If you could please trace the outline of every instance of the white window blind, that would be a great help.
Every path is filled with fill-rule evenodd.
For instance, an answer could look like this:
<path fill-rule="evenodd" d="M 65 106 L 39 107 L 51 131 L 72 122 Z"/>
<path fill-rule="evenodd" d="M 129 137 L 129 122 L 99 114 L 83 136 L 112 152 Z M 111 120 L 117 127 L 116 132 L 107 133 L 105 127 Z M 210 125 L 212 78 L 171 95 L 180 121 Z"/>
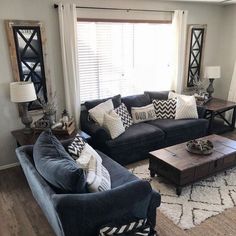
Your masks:
<path fill-rule="evenodd" d="M 146 90 L 156 90 L 169 89 L 172 70 L 171 63 L 171 39 L 172 33 L 171 28 L 171 24 L 155 24 L 100 22 L 78 22 L 77 28 L 78 32 L 79 77 L 80 81 L 80 96 L 82 101 L 112 96 L 116 94 L 127 95 L 140 93 Z"/>

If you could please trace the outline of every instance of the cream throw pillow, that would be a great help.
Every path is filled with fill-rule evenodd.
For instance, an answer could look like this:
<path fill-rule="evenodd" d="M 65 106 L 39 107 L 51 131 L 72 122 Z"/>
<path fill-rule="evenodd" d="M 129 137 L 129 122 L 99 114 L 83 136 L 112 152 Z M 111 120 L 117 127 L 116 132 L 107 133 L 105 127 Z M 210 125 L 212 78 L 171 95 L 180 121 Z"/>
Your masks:
<path fill-rule="evenodd" d="M 102 162 L 97 159 L 93 156 L 92 156 L 89 163 L 89 167 L 87 173 L 87 180 L 86 180 L 89 192 L 99 192 L 109 190 L 111 189 L 111 182 L 110 175 L 108 171 L 102 164 Z"/>
<path fill-rule="evenodd" d="M 198 118 L 198 115 L 196 101 L 194 96 L 186 96 L 186 95 L 183 97 L 178 97 L 177 99 L 176 110 L 175 119 L 183 119 L 194 118 Z"/>
<path fill-rule="evenodd" d="M 125 128 L 122 121 L 120 116 L 113 110 L 108 114 L 109 113 L 105 113 L 104 118 L 104 124 L 103 126 L 108 130 L 110 134 L 112 139 L 114 139 L 120 135 L 125 132 Z"/>
<path fill-rule="evenodd" d="M 157 119 L 155 109 L 153 104 L 149 104 L 149 105 L 141 107 L 131 107 L 131 112 L 132 118 L 134 123 L 138 123 Z"/>
<path fill-rule="evenodd" d="M 101 103 L 88 111 L 91 118 L 101 126 L 103 126 L 104 117 L 105 113 L 109 113 L 110 111 L 114 109 L 113 103 L 111 99 L 110 99 L 106 101 L 102 103 Z"/>
<path fill-rule="evenodd" d="M 80 166 L 82 169 L 86 170 L 88 169 L 90 160 L 93 155 L 98 161 L 102 162 L 102 160 L 98 153 L 87 143 L 85 143 L 85 146 L 80 155 L 79 158 L 76 159 L 76 161 Z"/>
<path fill-rule="evenodd" d="M 76 161 L 79 165 L 86 173 L 86 181 L 89 192 L 97 192 L 101 191 L 110 190 L 111 188 L 111 182 L 110 175 L 108 171 L 102 164 L 102 160 L 100 156 L 90 145 L 86 143 L 86 144 L 78 159 L 76 159 Z"/>

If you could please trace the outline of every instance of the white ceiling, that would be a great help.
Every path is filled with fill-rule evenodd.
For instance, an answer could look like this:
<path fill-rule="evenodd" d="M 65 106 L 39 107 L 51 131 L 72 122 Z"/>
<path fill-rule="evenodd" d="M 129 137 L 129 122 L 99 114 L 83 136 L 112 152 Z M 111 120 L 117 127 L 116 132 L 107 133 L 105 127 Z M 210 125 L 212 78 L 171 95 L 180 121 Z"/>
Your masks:
<path fill-rule="evenodd" d="M 236 0 L 171 0 L 174 1 L 189 2 L 204 2 L 208 3 L 206 2 L 211 3 L 226 4 L 231 4 L 236 3 Z"/>

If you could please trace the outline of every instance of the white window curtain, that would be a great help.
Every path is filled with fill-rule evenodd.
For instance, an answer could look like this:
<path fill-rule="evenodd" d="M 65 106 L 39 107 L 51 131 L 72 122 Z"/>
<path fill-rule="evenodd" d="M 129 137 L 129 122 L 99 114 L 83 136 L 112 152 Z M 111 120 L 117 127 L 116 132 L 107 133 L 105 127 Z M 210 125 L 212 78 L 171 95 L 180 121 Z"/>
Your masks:
<path fill-rule="evenodd" d="M 76 124 L 79 125 L 80 111 L 79 85 L 78 67 L 77 36 L 77 22 L 76 5 L 67 3 L 61 3 L 58 5 L 59 21 L 60 33 L 61 45 L 62 59 L 63 73 L 65 93 L 65 98 L 66 108 L 70 114 L 74 116 Z"/>
<path fill-rule="evenodd" d="M 235 102 L 236 102 L 236 61 L 235 61 L 233 74 L 232 77 L 229 91 L 228 96 L 228 101 Z M 233 119 L 232 118 L 232 113 L 233 113 L 232 111 L 228 111 L 226 114 L 226 118 L 229 120 Z"/>
<path fill-rule="evenodd" d="M 173 23 L 172 21 L 173 31 L 173 67 L 174 65 L 173 71 L 173 75 L 172 84 L 171 88 L 177 92 L 177 93 L 181 93 L 183 91 L 184 85 L 184 72 L 185 54 L 186 40 L 187 20 L 188 12 L 184 10 L 177 10 L 174 12 Z"/>

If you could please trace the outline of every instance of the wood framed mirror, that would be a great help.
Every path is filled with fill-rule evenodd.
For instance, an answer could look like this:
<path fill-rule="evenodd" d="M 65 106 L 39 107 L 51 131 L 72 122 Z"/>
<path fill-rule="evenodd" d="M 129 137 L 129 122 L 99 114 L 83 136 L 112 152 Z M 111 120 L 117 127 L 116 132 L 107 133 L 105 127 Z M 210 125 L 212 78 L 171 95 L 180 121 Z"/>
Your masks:
<path fill-rule="evenodd" d="M 202 68 L 204 56 L 205 41 L 207 28 L 207 25 L 198 25 L 194 24 L 192 25 L 188 25 L 187 34 L 186 52 L 185 67 L 185 72 L 186 84 L 187 88 L 191 88 L 194 87 L 194 80 L 198 80 L 202 78 Z"/>
<path fill-rule="evenodd" d="M 49 72 L 46 66 L 47 59 L 46 56 L 46 43 L 45 30 L 42 23 L 38 21 L 5 20 L 5 23 L 9 46 L 13 75 L 15 81 L 30 81 L 34 83 L 34 85 L 37 97 L 37 100 L 29 103 L 28 109 L 31 113 L 36 114 L 41 113 L 42 109 L 41 104 L 47 103 L 52 97 L 51 89 L 51 85 L 49 77 Z"/>

